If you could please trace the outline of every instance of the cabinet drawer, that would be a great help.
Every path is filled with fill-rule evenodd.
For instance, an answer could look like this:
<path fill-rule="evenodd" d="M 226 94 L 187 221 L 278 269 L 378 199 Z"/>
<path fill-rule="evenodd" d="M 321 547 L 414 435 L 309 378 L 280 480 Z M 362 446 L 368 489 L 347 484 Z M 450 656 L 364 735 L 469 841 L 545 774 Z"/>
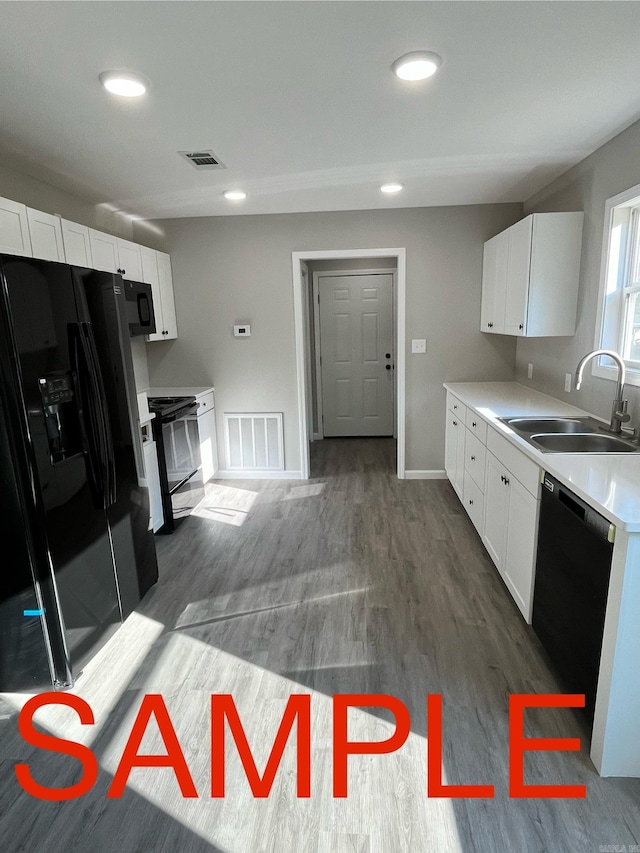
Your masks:
<path fill-rule="evenodd" d="M 467 428 L 478 437 L 482 444 L 486 444 L 487 430 L 487 423 L 472 409 L 468 408 L 466 411 L 465 423 Z"/>
<path fill-rule="evenodd" d="M 197 401 L 198 406 L 197 413 L 198 416 L 202 414 L 207 411 L 214 409 L 214 392 L 212 391 L 198 398 Z"/>
<path fill-rule="evenodd" d="M 487 435 L 487 448 L 502 464 L 536 499 L 539 495 L 540 487 L 540 476 L 541 470 L 538 465 L 501 435 L 494 428 L 489 428 Z"/>
<path fill-rule="evenodd" d="M 477 436 L 467 429 L 465 444 L 465 469 L 473 479 L 482 492 L 484 490 L 486 449 Z"/>
<path fill-rule="evenodd" d="M 466 406 L 456 397 L 451 392 L 447 392 L 447 408 L 458 417 L 461 422 L 464 423 L 466 415 Z"/>
<path fill-rule="evenodd" d="M 484 495 L 470 475 L 468 471 L 465 471 L 463 493 L 463 505 L 476 529 L 482 535 L 483 512 L 484 506 Z"/>

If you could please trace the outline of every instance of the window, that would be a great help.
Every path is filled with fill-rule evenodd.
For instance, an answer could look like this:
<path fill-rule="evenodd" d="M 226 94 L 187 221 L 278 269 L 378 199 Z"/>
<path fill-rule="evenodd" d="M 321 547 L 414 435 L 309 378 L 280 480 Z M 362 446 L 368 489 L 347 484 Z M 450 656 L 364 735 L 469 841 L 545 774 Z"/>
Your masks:
<path fill-rule="evenodd" d="M 615 350 L 621 354 L 627 366 L 627 380 L 629 384 L 640 385 L 640 185 L 606 201 L 604 247 L 602 266 L 599 314 L 595 347 Z M 593 373 L 598 376 L 615 378 L 616 372 L 609 359 L 603 358 L 594 364 Z"/>

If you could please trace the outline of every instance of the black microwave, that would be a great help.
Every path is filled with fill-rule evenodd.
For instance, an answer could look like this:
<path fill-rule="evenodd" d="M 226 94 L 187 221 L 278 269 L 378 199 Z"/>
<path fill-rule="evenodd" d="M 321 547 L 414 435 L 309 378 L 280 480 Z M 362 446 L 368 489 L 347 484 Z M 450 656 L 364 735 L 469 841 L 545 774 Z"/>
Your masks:
<path fill-rule="evenodd" d="M 156 328 L 151 285 L 147 283 L 124 280 L 123 285 L 125 296 L 128 323 L 130 336 L 135 336 L 151 334 L 156 332 Z"/>

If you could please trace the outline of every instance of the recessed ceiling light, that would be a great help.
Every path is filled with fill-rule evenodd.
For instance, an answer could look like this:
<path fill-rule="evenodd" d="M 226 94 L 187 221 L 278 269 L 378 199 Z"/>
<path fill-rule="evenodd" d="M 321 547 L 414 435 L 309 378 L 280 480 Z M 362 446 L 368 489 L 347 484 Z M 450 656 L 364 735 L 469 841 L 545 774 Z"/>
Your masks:
<path fill-rule="evenodd" d="M 127 72 L 108 71 L 100 73 L 99 78 L 104 88 L 113 94 L 129 98 L 138 97 L 144 94 L 148 87 L 148 81 L 140 75 Z"/>
<path fill-rule="evenodd" d="M 246 198 L 246 193 L 242 191 L 238 190 L 232 190 L 224 192 L 224 197 L 229 200 L 242 200 Z"/>
<path fill-rule="evenodd" d="M 399 78 L 409 81 L 416 81 L 425 79 L 433 75 L 438 69 L 442 61 L 441 57 L 433 52 L 423 51 L 415 51 L 406 54 L 396 60 L 391 67 L 393 71 Z"/>
<path fill-rule="evenodd" d="M 384 193 L 396 193 L 402 190 L 404 186 L 403 183 L 393 182 L 391 183 L 384 184 L 380 186 L 380 190 Z"/>

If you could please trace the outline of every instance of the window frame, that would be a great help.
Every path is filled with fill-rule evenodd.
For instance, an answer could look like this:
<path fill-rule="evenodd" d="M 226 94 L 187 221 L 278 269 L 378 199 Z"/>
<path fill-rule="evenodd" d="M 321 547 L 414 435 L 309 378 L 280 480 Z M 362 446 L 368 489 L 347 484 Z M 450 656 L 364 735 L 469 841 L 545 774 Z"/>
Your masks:
<path fill-rule="evenodd" d="M 640 183 L 608 199 L 605 206 L 601 267 L 594 349 L 602 348 L 615 350 L 622 355 L 624 350 L 625 306 L 627 294 L 640 289 L 638 285 L 626 287 L 632 258 L 632 249 L 635 236 L 637 252 L 640 256 L 640 212 L 634 215 L 635 210 L 640 211 Z M 617 370 L 609 358 L 601 357 L 592 362 L 592 374 L 598 377 L 617 381 Z M 626 384 L 640 387 L 640 361 L 625 360 L 626 370 Z"/>

